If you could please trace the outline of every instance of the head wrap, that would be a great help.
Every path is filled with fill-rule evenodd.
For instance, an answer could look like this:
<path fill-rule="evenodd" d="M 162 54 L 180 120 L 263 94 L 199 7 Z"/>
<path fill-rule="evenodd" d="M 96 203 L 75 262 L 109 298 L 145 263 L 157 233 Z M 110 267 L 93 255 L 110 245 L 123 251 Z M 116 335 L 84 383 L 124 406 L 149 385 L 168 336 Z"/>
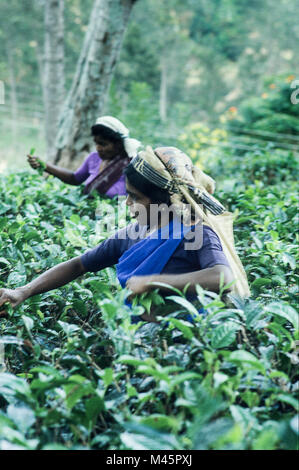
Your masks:
<path fill-rule="evenodd" d="M 102 116 L 97 119 L 95 125 L 101 125 L 106 127 L 110 129 L 119 134 L 123 141 L 125 150 L 130 159 L 137 155 L 137 149 L 141 146 L 141 142 L 135 139 L 129 137 L 129 130 L 125 127 L 123 123 L 116 118 L 109 116 Z"/>
<path fill-rule="evenodd" d="M 225 210 L 224 206 L 215 198 L 209 194 L 209 190 L 214 187 L 213 180 L 200 170 L 194 166 L 190 158 L 180 150 L 174 147 L 159 147 L 154 150 L 150 147 L 146 147 L 146 150 L 138 153 L 131 163 L 135 170 L 158 187 L 165 189 L 171 194 L 171 202 L 174 207 L 183 217 L 183 223 L 189 205 L 197 216 L 207 225 L 211 227 L 220 238 L 224 252 L 227 258 L 236 281 L 232 288 L 234 293 L 241 297 L 246 297 L 250 296 L 250 292 L 245 271 L 241 262 L 235 250 L 233 232 L 233 214 Z"/>
<path fill-rule="evenodd" d="M 214 181 L 210 177 L 194 166 L 192 162 L 188 156 L 180 150 L 174 147 L 162 147 L 156 148 L 154 152 L 151 147 L 147 147 L 145 151 L 141 151 L 132 162 L 132 166 L 149 181 L 159 187 L 168 191 L 172 194 L 172 202 L 177 204 L 183 200 L 180 187 L 186 187 L 190 191 L 197 202 L 203 205 L 212 213 L 216 215 L 224 212 L 225 208 L 212 196 L 209 193 L 213 192 L 215 185 Z"/>

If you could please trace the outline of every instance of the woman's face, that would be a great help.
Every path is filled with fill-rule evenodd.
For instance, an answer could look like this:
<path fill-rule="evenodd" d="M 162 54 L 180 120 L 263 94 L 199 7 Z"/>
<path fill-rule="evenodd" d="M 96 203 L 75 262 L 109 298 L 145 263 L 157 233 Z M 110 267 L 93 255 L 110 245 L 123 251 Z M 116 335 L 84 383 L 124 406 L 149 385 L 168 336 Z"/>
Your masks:
<path fill-rule="evenodd" d="M 131 216 L 137 219 L 139 225 L 149 225 L 149 220 L 151 199 L 139 191 L 133 186 L 129 182 L 126 178 L 126 184 L 127 196 L 126 203 L 129 208 Z"/>
<path fill-rule="evenodd" d="M 98 135 L 99 136 L 94 136 L 94 140 L 96 147 L 96 149 L 101 159 L 106 160 L 111 160 L 117 156 L 120 152 L 120 142 L 113 142 L 109 140 L 107 140 Z"/>

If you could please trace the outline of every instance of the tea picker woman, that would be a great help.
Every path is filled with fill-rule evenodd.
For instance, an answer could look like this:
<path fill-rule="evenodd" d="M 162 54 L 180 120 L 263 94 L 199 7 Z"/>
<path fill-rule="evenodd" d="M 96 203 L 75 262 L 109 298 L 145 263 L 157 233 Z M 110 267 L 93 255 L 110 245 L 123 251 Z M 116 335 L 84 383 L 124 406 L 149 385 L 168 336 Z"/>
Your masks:
<path fill-rule="evenodd" d="M 45 171 L 50 174 L 55 176 L 65 183 L 73 185 L 79 185 L 84 183 L 84 192 L 89 193 L 95 190 L 102 194 L 111 198 L 117 195 L 125 195 L 125 178 L 123 174 L 123 170 L 129 163 L 131 158 L 136 156 L 140 142 L 129 137 L 129 130 L 116 118 L 109 116 L 104 116 L 97 119 L 96 123 L 92 126 L 91 131 L 96 147 L 96 151 L 89 154 L 81 166 L 74 173 L 70 170 L 53 165 L 49 163 L 45 163 Z M 28 161 L 32 168 L 36 169 L 40 168 L 43 162 L 37 156 L 27 155 Z"/>
<path fill-rule="evenodd" d="M 13 290 L 0 288 L 0 306 L 9 301 L 14 307 L 30 297 L 65 285 L 88 271 L 97 272 L 109 266 L 116 265 L 118 279 L 122 287 L 128 287 L 136 295 L 157 288 L 156 282 L 164 283 L 182 290 L 188 283 L 188 294 L 195 295 L 197 284 L 210 291 L 219 292 L 222 281 L 225 286 L 235 280 L 232 291 L 243 298 L 250 295 L 245 272 L 233 246 L 233 239 L 225 226 L 230 217 L 221 204 L 206 191 L 203 175 L 194 168 L 190 159 L 180 150 L 170 147 L 163 147 L 153 150 L 148 146 L 146 151 L 140 152 L 132 161 L 125 170 L 126 179 L 127 201 L 131 213 L 137 220 L 83 255 L 57 265 L 28 284 Z M 170 207 L 174 216 L 163 217 L 163 208 L 167 214 Z M 144 320 L 154 320 L 154 318 L 143 315 Z M 167 287 L 159 287 L 163 290 L 167 291 Z M 158 204 L 162 210 L 157 212 Z"/>

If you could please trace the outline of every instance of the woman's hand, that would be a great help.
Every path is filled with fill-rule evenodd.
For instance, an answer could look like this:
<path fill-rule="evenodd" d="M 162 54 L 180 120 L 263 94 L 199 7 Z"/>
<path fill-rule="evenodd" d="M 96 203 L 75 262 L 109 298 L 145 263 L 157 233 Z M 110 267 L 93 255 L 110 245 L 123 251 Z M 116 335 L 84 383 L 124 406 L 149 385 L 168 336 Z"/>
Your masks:
<path fill-rule="evenodd" d="M 5 303 L 9 303 L 14 307 L 18 306 L 21 303 L 25 300 L 26 300 L 28 296 L 26 294 L 26 289 L 22 288 L 11 289 L 3 288 L 4 289 L 0 289 L 0 307 L 4 305 Z"/>
<path fill-rule="evenodd" d="M 141 294 L 150 291 L 152 287 L 150 284 L 153 280 L 153 276 L 134 276 L 127 280 L 126 287 L 132 291 L 134 295 Z"/>
<path fill-rule="evenodd" d="M 38 170 L 36 169 L 40 169 L 44 166 L 43 163 L 39 157 L 31 155 L 27 155 L 27 158 L 28 162 L 33 169 Z"/>
<path fill-rule="evenodd" d="M 144 293 L 150 291 L 152 287 L 150 283 L 154 281 L 154 280 L 153 276 L 134 276 L 127 280 L 126 287 L 129 289 L 133 292 L 128 298 L 129 301 L 132 301 L 132 299 L 135 295 Z M 155 315 L 151 313 L 150 314 L 146 313 L 142 314 L 140 318 L 144 321 L 157 323 L 157 321 Z"/>

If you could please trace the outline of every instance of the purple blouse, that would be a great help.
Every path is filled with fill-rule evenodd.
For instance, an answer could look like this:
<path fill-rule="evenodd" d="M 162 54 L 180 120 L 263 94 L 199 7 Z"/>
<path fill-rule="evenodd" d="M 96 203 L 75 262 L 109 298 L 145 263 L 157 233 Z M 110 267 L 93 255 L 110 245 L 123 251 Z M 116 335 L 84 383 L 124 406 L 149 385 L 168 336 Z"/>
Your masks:
<path fill-rule="evenodd" d="M 87 157 L 83 163 L 79 168 L 74 174 L 76 181 L 80 184 L 84 182 L 85 186 L 89 184 L 98 175 L 102 160 L 97 152 L 93 152 Z M 125 175 L 121 175 L 118 181 L 115 182 L 108 190 L 105 194 L 109 197 L 112 198 L 117 195 L 126 195 Z"/>

